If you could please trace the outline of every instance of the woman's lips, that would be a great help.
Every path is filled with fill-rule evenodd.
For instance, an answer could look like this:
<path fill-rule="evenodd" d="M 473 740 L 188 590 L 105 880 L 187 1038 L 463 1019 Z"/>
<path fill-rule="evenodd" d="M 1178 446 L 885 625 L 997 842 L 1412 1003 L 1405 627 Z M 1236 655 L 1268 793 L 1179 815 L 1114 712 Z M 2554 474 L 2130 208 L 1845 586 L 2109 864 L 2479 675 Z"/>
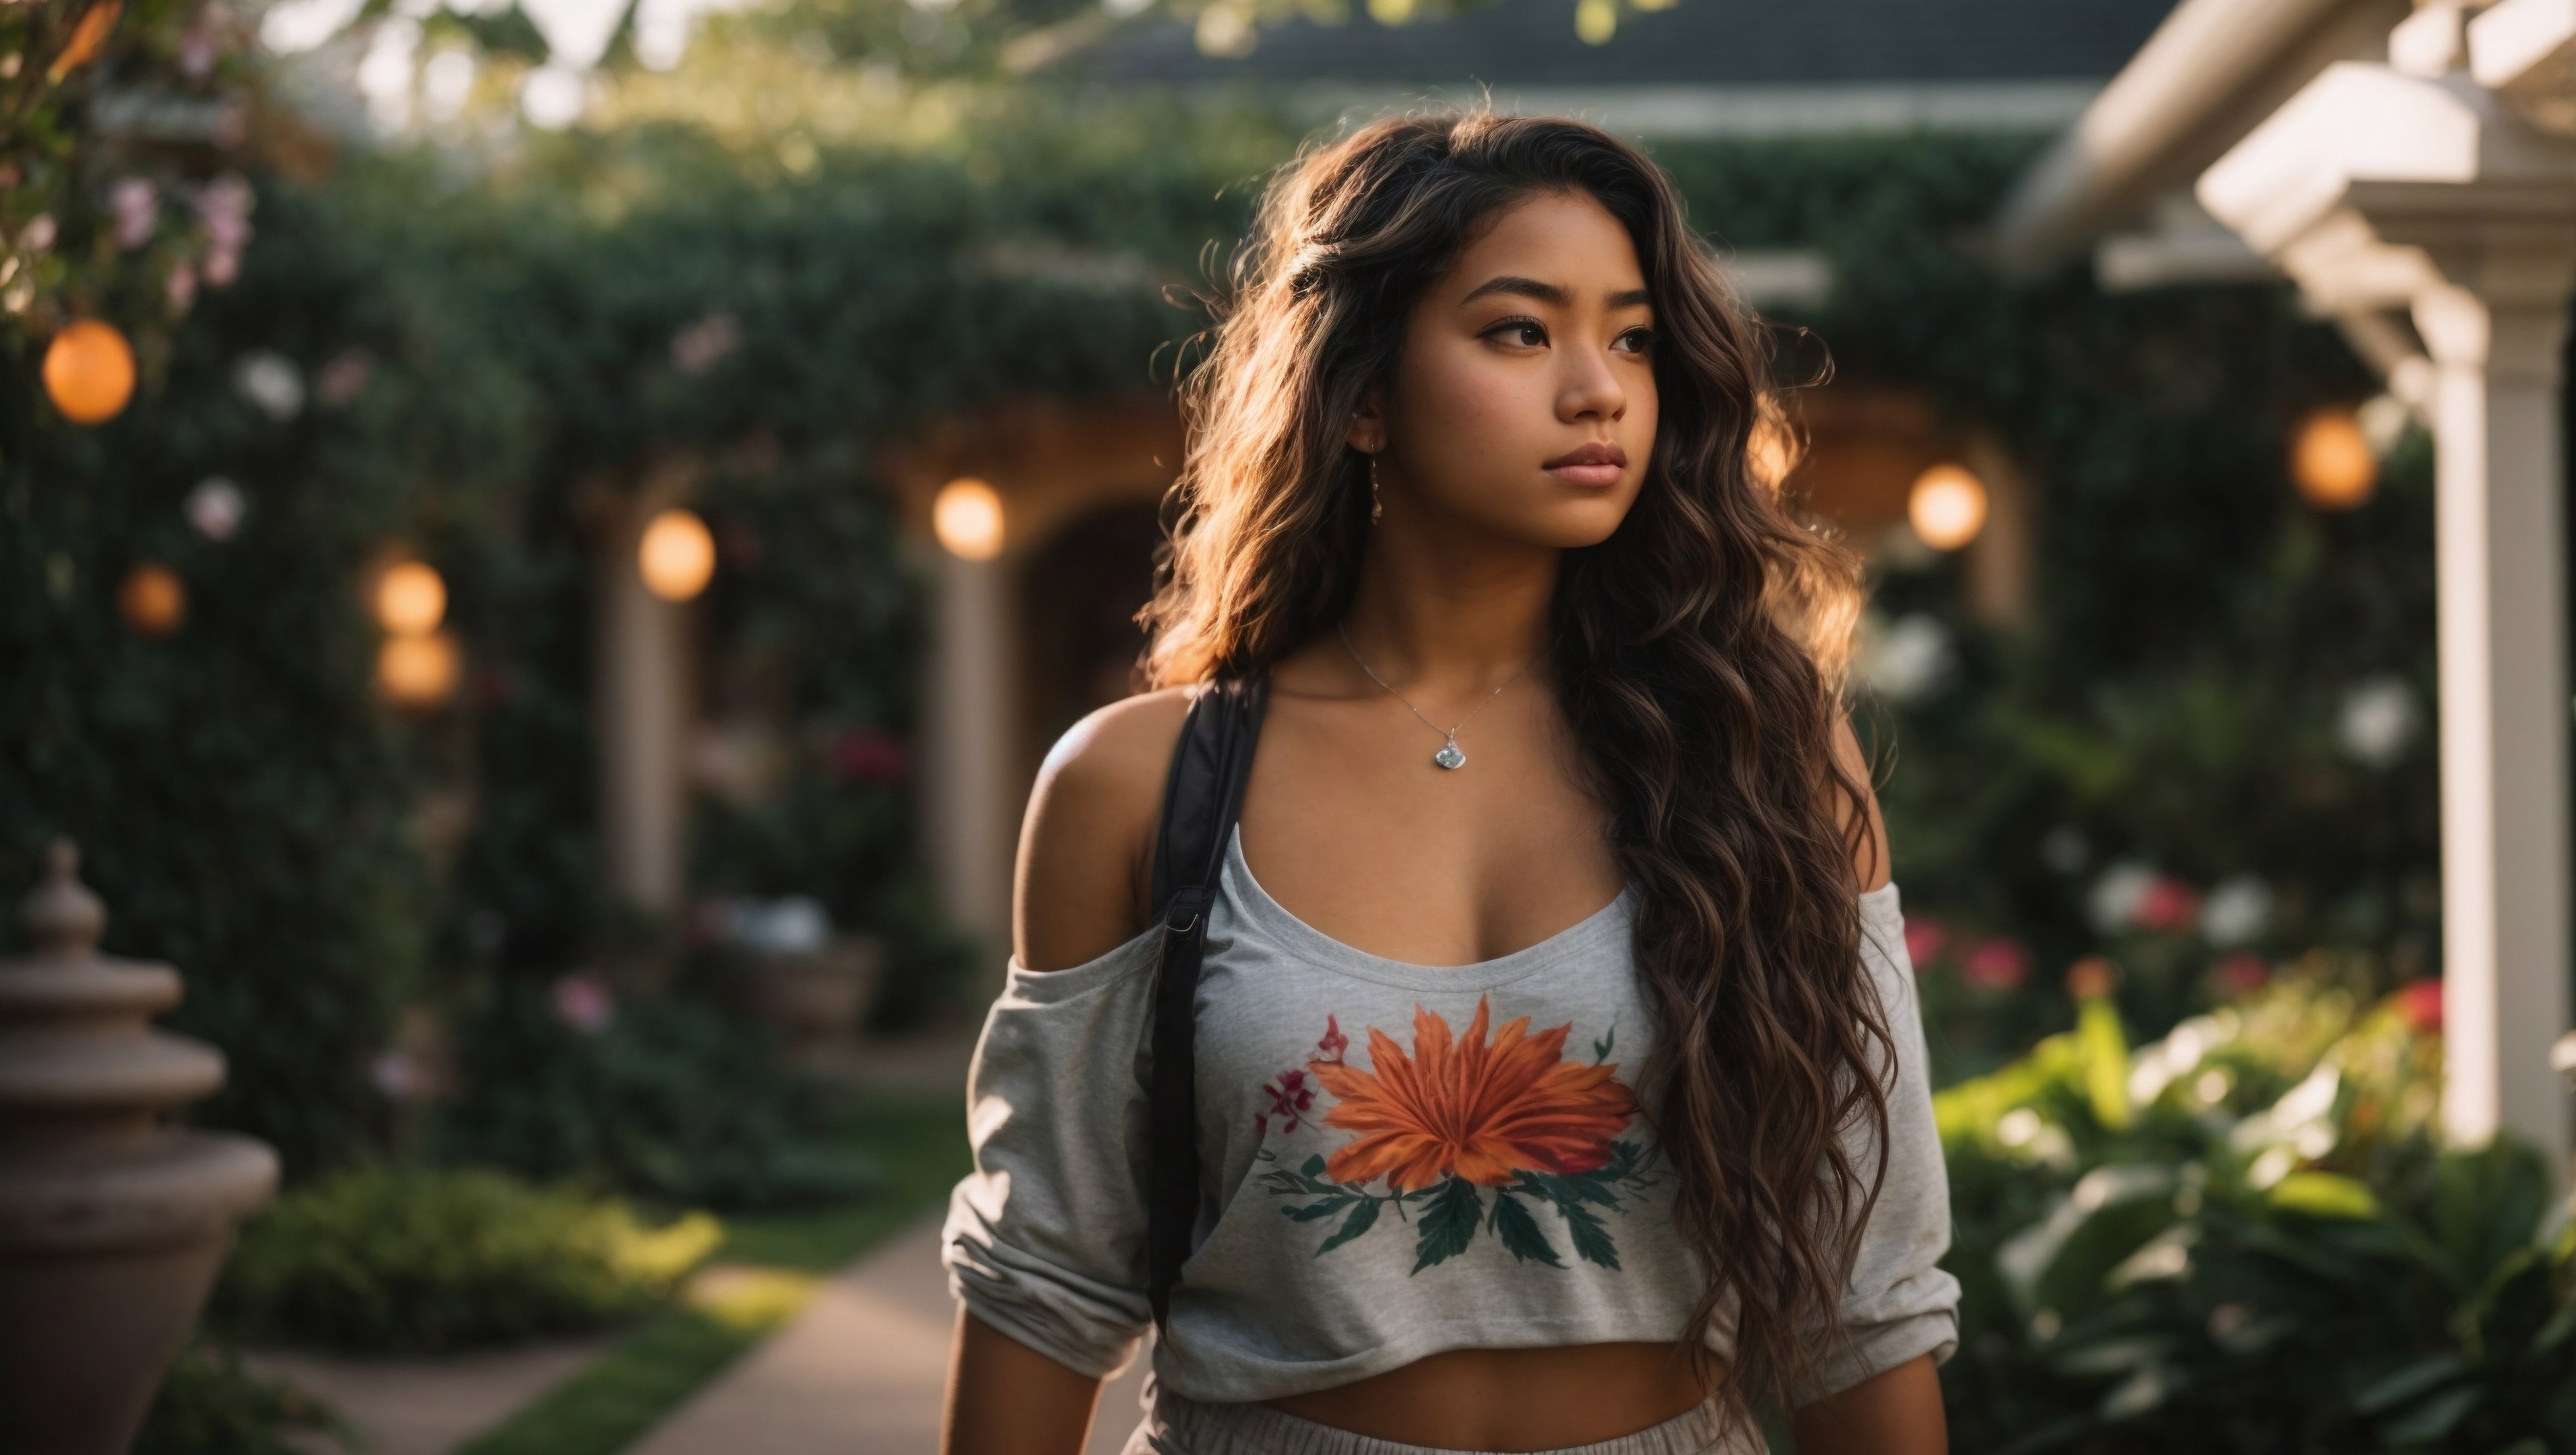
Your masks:
<path fill-rule="evenodd" d="M 1542 467 L 1545 472 L 1566 483 L 1595 488 L 1605 488 L 1617 484 L 1627 465 L 1627 458 L 1623 449 L 1616 444 L 1596 442 L 1588 444 L 1545 463 Z"/>

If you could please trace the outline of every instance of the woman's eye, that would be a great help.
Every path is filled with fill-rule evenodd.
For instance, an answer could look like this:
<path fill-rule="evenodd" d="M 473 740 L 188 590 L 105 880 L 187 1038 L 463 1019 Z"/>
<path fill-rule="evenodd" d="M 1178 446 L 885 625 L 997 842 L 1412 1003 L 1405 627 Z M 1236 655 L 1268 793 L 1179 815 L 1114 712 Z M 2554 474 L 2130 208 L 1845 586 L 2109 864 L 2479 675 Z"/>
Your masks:
<path fill-rule="evenodd" d="M 1508 320 L 1488 331 L 1487 336 L 1508 344 L 1523 347 L 1542 347 L 1548 342 L 1544 328 L 1534 320 Z"/>
<path fill-rule="evenodd" d="M 1650 329 L 1639 327 L 1627 330 L 1614 341 L 1614 346 L 1630 352 L 1642 354 L 1648 351 L 1653 341 L 1653 335 Z"/>

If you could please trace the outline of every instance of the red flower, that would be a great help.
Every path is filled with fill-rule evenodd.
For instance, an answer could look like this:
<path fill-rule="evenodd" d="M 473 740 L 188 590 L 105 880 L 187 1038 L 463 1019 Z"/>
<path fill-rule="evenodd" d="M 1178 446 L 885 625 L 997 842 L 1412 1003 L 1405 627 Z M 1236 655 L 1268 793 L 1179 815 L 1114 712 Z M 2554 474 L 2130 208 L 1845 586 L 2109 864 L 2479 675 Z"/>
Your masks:
<path fill-rule="evenodd" d="M 1941 953 L 1948 940 L 1948 931 L 1940 923 L 1927 917 L 1905 916 L 1904 921 L 1904 941 L 1909 960 L 1918 970 Z"/>
<path fill-rule="evenodd" d="M 1349 1043 L 1347 1037 L 1339 1031 L 1336 1016 L 1328 1014 L 1327 1031 L 1317 1044 L 1318 1060 L 1336 1064 L 1340 1063 Z"/>
<path fill-rule="evenodd" d="M 1323 1119 L 1323 1125 L 1362 1134 L 1329 1158 L 1328 1175 L 1338 1182 L 1365 1183 L 1381 1177 L 1398 1193 L 1429 1187 L 1453 1175 L 1482 1186 L 1508 1185 L 1522 1169 L 1573 1175 L 1603 1167 L 1612 1157 L 1611 1141 L 1639 1109 L 1630 1090 L 1615 1078 L 1616 1064 L 1586 1065 L 1561 1058 L 1570 1024 L 1531 1035 L 1527 1016 L 1501 1026 L 1488 1045 L 1489 1006 L 1483 998 L 1464 1037 L 1456 1039 L 1444 1018 L 1417 1006 L 1413 1056 L 1373 1026 L 1368 1033 L 1371 1070 L 1317 1060 L 1309 1068 L 1340 1101 Z"/>
<path fill-rule="evenodd" d="M 1962 964 L 1963 977 L 1968 984 L 1979 989 L 2002 991 L 2018 987 L 2027 980 L 2031 967 L 2031 955 L 2017 940 L 2007 936 L 1994 936 L 1981 942 L 1968 952 Z"/>
<path fill-rule="evenodd" d="M 2188 927 L 2198 911 L 2198 895 L 2190 886 L 2174 879 L 2159 876 L 2151 882 L 2140 895 L 2132 912 L 2132 920 L 2138 927 L 2149 930 L 2179 929 Z"/>
<path fill-rule="evenodd" d="M 2442 980 L 2436 978 L 2423 978 L 2411 982 L 2395 993 L 2398 1006 L 2412 1028 L 2419 1033 L 2433 1034 L 2441 1031 L 2444 1021 Z"/>
<path fill-rule="evenodd" d="M 2223 957 L 2210 971 L 2212 981 L 2221 996 L 2230 999 L 2239 998 L 2261 988 L 2271 978 L 2271 968 L 2261 955 L 2248 951 L 2239 951 Z"/>
<path fill-rule="evenodd" d="M 862 729 L 843 734 L 832 742 L 827 753 L 827 767 L 834 776 L 847 780 L 884 784 L 899 782 L 908 774 L 911 765 L 908 746 L 899 738 L 881 731 Z"/>
<path fill-rule="evenodd" d="M 1311 1110 L 1315 1096 L 1315 1088 L 1308 1081 L 1306 1072 L 1295 1068 L 1280 1072 L 1274 1084 L 1266 1085 L 1261 1089 L 1270 1097 L 1271 1110 L 1256 1117 L 1256 1124 L 1266 1128 L 1266 1117 L 1275 1115 L 1281 1118 L 1280 1130 L 1284 1133 L 1295 1132 L 1300 1125 L 1303 1114 Z"/>

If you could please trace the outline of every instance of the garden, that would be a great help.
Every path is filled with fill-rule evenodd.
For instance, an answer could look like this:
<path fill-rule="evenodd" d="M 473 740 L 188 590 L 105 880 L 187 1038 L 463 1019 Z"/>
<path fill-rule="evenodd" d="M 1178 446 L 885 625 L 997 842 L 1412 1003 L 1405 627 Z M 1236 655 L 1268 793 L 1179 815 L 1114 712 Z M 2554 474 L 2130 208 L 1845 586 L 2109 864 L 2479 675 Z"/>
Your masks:
<path fill-rule="evenodd" d="M 188 1115 L 277 1148 L 284 1191 L 248 1225 L 136 1448 L 223 1455 L 356 1442 L 341 1413 L 246 1364 L 244 1349 L 427 1356 L 578 1335 L 599 1341 L 579 1370 L 465 1447 L 475 1453 L 618 1451 L 811 1302 L 820 1280 L 936 1206 L 963 1166 L 961 1098 L 848 1084 L 789 1054 L 750 989 L 778 905 L 867 937 L 883 965 L 869 1036 L 965 1035 L 989 983 L 974 943 L 941 918 L 921 856 L 915 779 L 930 582 L 881 465 L 909 430 L 1010 399 L 1115 400 L 1169 389 L 1206 317 L 1191 287 L 1303 125 L 1245 100 L 1109 98 L 1012 79 L 993 48 L 925 41 L 898 6 L 756 10 L 710 20 L 676 71 L 613 53 L 582 125 L 548 131 L 515 120 L 506 83 L 546 59 L 517 9 L 432 15 L 418 43 L 472 61 L 450 119 L 361 146 L 285 104 L 241 17 L 168 0 L 0 10 L 13 141 L 0 181 L 0 851 L 0 885 L 14 901 L 56 835 L 78 840 L 116 952 L 177 965 L 188 996 L 165 1023 L 224 1051 L 229 1079 Z M 1880 766 L 1950 1156 L 1964 1344 L 1942 1374 L 1958 1448 L 1988 1451 L 2540 1452 L 2576 1447 L 2576 1237 L 2538 1149 L 2442 1143 L 2430 443 L 2285 287 L 2243 284 L 2106 295 L 2083 267 L 2006 284 L 1968 242 L 2041 137 L 1875 135 L 1654 145 L 1721 246 L 1821 252 L 1838 286 L 1776 319 L 1784 379 L 1901 383 L 2007 443 L 2043 487 L 2033 619 L 1999 627 L 1965 610 L 1956 555 L 1878 551 L 1854 703 Z M 688 804 L 684 912 L 644 915 L 604 890 L 594 722 L 592 542 L 620 490 L 684 456 L 712 556 L 697 619 L 714 692 L 754 696 L 793 733 Z M 2292 448 L 2321 415 L 2358 427 L 2373 455 L 2361 498 L 2314 503 L 2293 485 Z M 118 330 L 127 395 L 93 419 L 53 359 L 83 321 Z M 422 625 L 391 620 L 383 583 L 421 565 L 439 592 Z"/>

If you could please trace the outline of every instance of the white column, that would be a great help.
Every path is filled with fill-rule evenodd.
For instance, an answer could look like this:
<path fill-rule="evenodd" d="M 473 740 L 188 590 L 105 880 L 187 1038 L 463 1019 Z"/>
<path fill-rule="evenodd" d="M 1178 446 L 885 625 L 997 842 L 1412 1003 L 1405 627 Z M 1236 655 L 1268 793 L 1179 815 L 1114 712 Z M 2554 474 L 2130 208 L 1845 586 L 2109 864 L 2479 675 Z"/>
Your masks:
<path fill-rule="evenodd" d="M 997 960 L 1011 945 L 1010 908 L 1020 786 L 1014 782 L 1017 710 L 1008 558 L 977 562 L 938 552 L 936 594 L 922 741 L 924 829 L 942 907 L 953 925 L 979 936 Z"/>
<path fill-rule="evenodd" d="M 2497 250 L 2442 258 L 2453 281 L 2418 294 L 2413 313 L 2436 367 L 2433 407 L 2437 439 L 2437 570 L 2443 855 L 2446 1092 L 2442 1117 L 2453 1140 L 2476 1145 L 2505 1128 L 2555 1155 L 2570 1146 L 2569 1098 L 2549 1064 L 2549 1048 L 2570 1020 L 2570 722 L 2560 392 L 2569 266 L 2562 246 L 2541 251 Z"/>
<path fill-rule="evenodd" d="M 612 893 L 633 907 L 659 914 L 676 913 L 684 898 L 685 762 L 691 715 L 688 607 L 658 599 L 644 587 L 637 563 L 642 528 L 659 506 L 640 497 L 602 538 L 594 565 L 595 633 L 595 713 L 600 775 L 598 789 L 605 864 Z"/>

